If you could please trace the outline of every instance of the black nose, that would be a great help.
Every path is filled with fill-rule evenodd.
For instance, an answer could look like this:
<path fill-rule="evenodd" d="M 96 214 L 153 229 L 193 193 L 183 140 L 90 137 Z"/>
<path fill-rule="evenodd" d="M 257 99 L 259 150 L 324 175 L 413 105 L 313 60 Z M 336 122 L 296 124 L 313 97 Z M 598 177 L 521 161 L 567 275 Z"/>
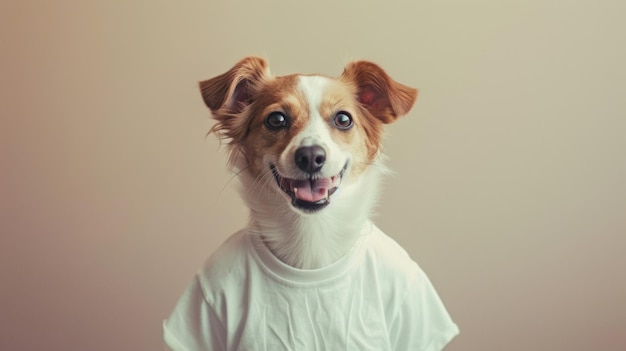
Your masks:
<path fill-rule="evenodd" d="M 314 145 L 312 146 L 307 146 L 301 147 L 296 150 L 295 157 L 295 162 L 298 167 L 303 171 L 309 173 L 313 173 L 319 171 L 325 163 L 326 155 L 325 149 L 318 145 Z"/>

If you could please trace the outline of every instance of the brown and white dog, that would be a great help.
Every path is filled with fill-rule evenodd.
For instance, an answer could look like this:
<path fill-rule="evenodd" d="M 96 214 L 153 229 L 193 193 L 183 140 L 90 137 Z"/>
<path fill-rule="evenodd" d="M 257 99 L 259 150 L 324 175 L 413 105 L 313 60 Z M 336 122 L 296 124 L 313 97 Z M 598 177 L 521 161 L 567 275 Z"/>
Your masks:
<path fill-rule="evenodd" d="M 384 171 L 380 149 L 384 124 L 392 123 L 411 109 L 417 97 L 417 90 L 392 80 L 383 69 L 371 62 L 361 61 L 349 63 L 339 77 L 297 74 L 275 77 L 270 72 L 265 59 L 249 57 L 240 61 L 226 73 L 200 83 L 203 98 L 217 122 L 210 130 L 228 141 L 229 159 L 231 166 L 241 180 L 243 197 L 250 210 L 250 226 L 263 240 L 275 256 L 287 264 L 297 268 L 312 269 L 325 266 L 344 256 L 356 242 L 363 226 L 369 219 L 377 197 L 379 178 Z"/>

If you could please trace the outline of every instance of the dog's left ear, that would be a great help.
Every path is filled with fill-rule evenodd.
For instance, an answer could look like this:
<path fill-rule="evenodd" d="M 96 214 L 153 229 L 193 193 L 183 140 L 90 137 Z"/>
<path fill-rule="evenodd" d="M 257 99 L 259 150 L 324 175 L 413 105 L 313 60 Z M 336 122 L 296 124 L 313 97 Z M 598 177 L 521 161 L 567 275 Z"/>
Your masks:
<path fill-rule="evenodd" d="M 357 99 L 370 113 L 384 123 L 392 123 L 399 117 L 408 113 L 416 100 L 418 90 L 394 81 L 381 67 L 371 62 L 365 61 L 358 61 L 347 64 L 341 77 L 355 83 L 357 87 Z"/>

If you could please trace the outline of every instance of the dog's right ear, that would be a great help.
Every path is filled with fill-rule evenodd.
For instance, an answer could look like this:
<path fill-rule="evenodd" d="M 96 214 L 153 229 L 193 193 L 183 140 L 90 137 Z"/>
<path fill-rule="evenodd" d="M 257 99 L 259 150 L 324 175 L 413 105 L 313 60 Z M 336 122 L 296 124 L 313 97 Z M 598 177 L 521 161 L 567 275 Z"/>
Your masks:
<path fill-rule="evenodd" d="M 200 90 L 205 103 L 216 116 L 222 111 L 229 114 L 237 113 L 241 112 L 244 108 L 252 102 L 254 92 L 261 82 L 269 78 L 270 74 L 268 64 L 264 59 L 257 57 L 246 57 L 233 66 L 230 70 L 223 74 L 199 83 Z"/>
<path fill-rule="evenodd" d="M 204 102 L 211 110 L 213 117 L 217 122 L 211 129 L 209 133 L 214 133 L 221 139 L 229 139 L 229 144 L 240 142 L 246 135 L 248 119 L 240 117 L 243 110 L 252 103 L 256 92 L 260 85 L 271 77 L 267 63 L 264 59 L 256 57 L 247 57 L 237 63 L 227 72 L 211 79 L 200 82 L 199 86 Z"/>

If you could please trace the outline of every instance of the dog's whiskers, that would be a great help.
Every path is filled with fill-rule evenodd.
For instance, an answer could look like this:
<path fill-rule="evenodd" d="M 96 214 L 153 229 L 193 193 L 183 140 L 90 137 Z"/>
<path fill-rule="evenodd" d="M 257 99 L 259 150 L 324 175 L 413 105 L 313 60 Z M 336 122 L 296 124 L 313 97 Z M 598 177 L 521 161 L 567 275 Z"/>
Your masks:
<path fill-rule="evenodd" d="M 232 175 L 228 180 L 223 186 L 219 192 L 218 194 L 218 198 L 219 198 L 231 182 L 250 167 L 248 166 L 242 169 L 238 170 L 232 174 Z"/>
<path fill-rule="evenodd" d="M 261 201 L 260 199 L 264 196 L 267 189 L 266 185 L 273 177 L 270 167 L 267 167 L 260 172 L 254 180 L 248 190 L 248 194 L 250 195 L 250 198 L 255 198 L 256 201 Z"/>

